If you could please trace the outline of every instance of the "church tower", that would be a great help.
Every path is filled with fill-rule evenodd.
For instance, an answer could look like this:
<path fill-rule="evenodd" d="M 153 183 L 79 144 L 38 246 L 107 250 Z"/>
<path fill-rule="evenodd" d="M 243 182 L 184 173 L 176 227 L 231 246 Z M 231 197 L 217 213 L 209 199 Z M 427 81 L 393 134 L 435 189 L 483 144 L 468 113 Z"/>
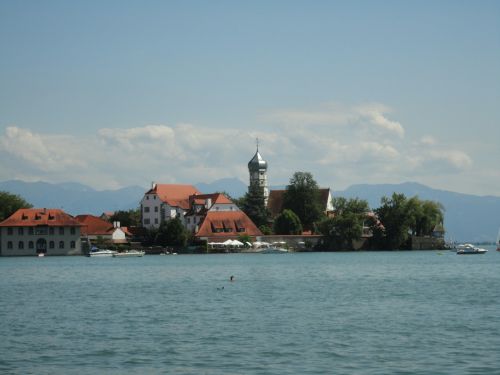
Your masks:
<path fill-rule="evenodd" d="M 269 193 L 269 189 L 267 179 L 267 163 L 261 156 L 259 152 L 258 143 L 257 139 L 257 150 L 253 158 L 249 161 L 248 166 L 250 178 L 250 186 L 256 185 L 261 187 L 263 190 L 266 206 L 268 201 Z"/>

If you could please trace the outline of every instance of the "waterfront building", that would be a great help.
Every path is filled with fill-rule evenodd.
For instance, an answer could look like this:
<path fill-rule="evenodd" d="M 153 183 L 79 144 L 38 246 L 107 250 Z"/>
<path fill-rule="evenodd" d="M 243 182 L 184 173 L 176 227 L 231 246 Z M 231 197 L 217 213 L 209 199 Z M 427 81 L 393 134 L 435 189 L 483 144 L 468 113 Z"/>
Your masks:
<path fill-rule="evenodd" d="M 99 239 L 112 244 L 120 244 L 127 243 L 131 235 L 127 227 L 121 227 L 119 220 L 111 223 L 96 216 L 90 215 L 79 215 L 74 218 L 81 224 L 81 235 L 84 242 L 94 242 Z"/>
<path fill-rule="evenodd" d="M 214 194 L 194 195 L 190 197 L 190 209 L 185 216 L 186 226 L 189 231 L 194 234 L 195 238 L 202 240 L 211 240 L 224 238 L 229 239 L 235 239 L 242 235 L 246 235 L 253 237 L 263 235 L 260 231 L 246 214 L 233 202 L 224 194 L 219 193 Z"/>
<path fill-rule="evenodd" d="M 248 236 L 253 238 L 262 236 L 262 232 L 258 229 L 248 216 L 241 210 L 235 211 L 208 211 L 200 224 L 199 230 L 195 233 L 195 238 L 202 240 L 221 242 L 224 239 L 236 239 L 240 236 Z"/>
<path fill-rule="evenodd" d="M 81 224 L 72 216 L 59 209 L 33 208 L 29 209 L 19 209 L 7 219 L 0 223 L 0 254 L 7 255 L 13 256 L 45 254 L 48 255 L 77 255 L 82 254 L 80 234 Z"/>
<path fill-rule="evenodd" d="M 232 202 L 225 194 L 219 193 L 214 193 L 212 194 L 198 194 L 190 196 L 189 200 L 190 208 L 186 213 L 184 217 L 185 225 L 189 232 L 195 233 L 199 230 L 200 224 L 206 216 L 208 212 L 217 212 L 238 211 L 240 210 L 237 205 Z"/>
<path fill-rule="evenodd" d="M 262 157 L 259 152 L 258 143 L 257 144 L 257 149 L 255 154 L 252 159 L 248 162 L 249 176 L 249 181 L 250 185 L 249 188 L 252 186 L 259 186 L 263 191 L 266 206 L 268 201 L 269 195 L 269 191 L 267 175 L 267 171 L 268 165 L 266 161 Z"/>
<path fill-rule="evenodd" d="M 153 183 L 152 188 L 147 191 L 141 201 L 141 222 L 143 227 L 149 229 L 158 228 L 163 221 L 178 217 L 185 226 L 184 215 L 190 209 L 189 196 L 202 193 L 192 185 L 169 184 L 159 184 Z"/>

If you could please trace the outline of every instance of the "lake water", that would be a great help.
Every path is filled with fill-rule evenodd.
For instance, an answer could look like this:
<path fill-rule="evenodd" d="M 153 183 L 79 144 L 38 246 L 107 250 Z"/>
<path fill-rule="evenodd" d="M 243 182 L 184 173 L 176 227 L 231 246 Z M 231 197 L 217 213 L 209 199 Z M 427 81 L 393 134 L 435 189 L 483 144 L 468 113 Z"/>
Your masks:
<path fill-rule="evenodd" d="M 486 255 L 461 256 L 445 251 L 326 253 L 149 256 L 123 259 L 74 257 L 18 258 L 0 257 L 0 374 L 350 374 L 500 374 L 500 254 L 491 248 Z"/>

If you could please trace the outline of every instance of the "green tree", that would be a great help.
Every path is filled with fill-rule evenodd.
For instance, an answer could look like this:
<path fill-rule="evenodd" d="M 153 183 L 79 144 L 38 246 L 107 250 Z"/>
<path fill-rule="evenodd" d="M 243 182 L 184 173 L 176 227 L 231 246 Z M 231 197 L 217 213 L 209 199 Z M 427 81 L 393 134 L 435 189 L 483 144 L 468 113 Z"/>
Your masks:
<path fill-rule="evenodd" d="M 356 198 L 348 200 L 342 197 L 337 197 L 333 199 L 333 204 L 335 212 L 335 217 L 327 218 L 318 223 L 318 231 L 324 236 L 320 245 L 323 249 L 332 250 L 352 250 L 354 241 L 361 239 L 364 222 L 369 211 L 369 207 L 367 201 Z"/>
<path fill-rule="evenodd" d="M 384 235 L 381 239 L 381 243 L 374 244 L 388 250 L 407 248 L 412 226 L 414 225 L 416 215 L 418 215 L 418 206 L 415 200 L 408 200 L 404 194 L 393 193 L 392 198 L 382 197 L 381 202 L 381 207 L 375 210 L 377 215 L 384 226 L 385 230 Z"/>
<path fill-rule="evenodd" d="M 269 211 L 266 206 L 265 201 L 264 191 L 262 187 L 257 184 L 251 184 L 248 191 L 243 198 L 239 200 L 238 204 L 241 209 L 252 221 L 257 227 L 268 225 L 270 215 Z"/>
<path fill-rule="evenodd" d="M 373 236 L 371 241 L 373 247 L 383 249 L 396 249 L 409 247 L 410 243 L 409 239 L 411 235 L 418 236 L 424 236 L 431 235 L 434 228 L 437 224 L 442 224 L 444 217 L 444 207 L 438 202 L 427 200 L 421 200 L 416 196 L 412 197 L 408 199 L 402 194 L 393 193 L 392 198 L 383 197 L 381 201 L 381 206 L 375 211 L 383 226 L 378 225 L 375 221 L 372 221 L 372 226 Z"/>
<path fill-rule="evenodd" d="M 116 211 L 110 218 L 111 222 L 119 221 L 121 226 L 127 227 L 140 226 L 141 224 L 141 218 L 140 209 L 132 209 L 125 211 L 124 210 Z"/>
<path fill-rule="evenodd" d="M 155 241 L 156 244 L 162 246 L 173 246 L 182 247 L 186 246 L 188 238 L 188 234 L 180 219 L 178 217 L 173 219 L 167 220 L 162 222 L 157 233 Z"/>
<path fill-rule="evenodd" d="M 420 215 L 416 217 L 415 226 L 414 232 L 419 236 L 424 236 L 431 235 L 434 229 L 438 224 L 442 224 L 444 220 L 444 208 L 441 203 L 433 201 L 428 200 L 420 201 Z"/>
<path fill-rule="evenodd" d="M 322 206 L 319 188 L 311 173 L 307 172 L 295 172 L 286 188 L 283 198 L 283 209 L 288 209 L 293 211 L 299 218 L 305 230 L 312 230 L 315 222 L 322 218 L 324 209 Z"/>
<path fill-rule="evenodd" d="M 285 209 L 281 214 L 277 216 L 274 222 L 274 230 L 275 234 L 288 235 L 301 234 L 303 230 L 299 217 L 291 210 Z"/>
<path fill-rule="evenodd" d="M 32 208 L 33 206 L 24 199 L 18 195 L 12 194 L 4 191 L 0 191 L 0 221 L 2 221 L 9 217 L 19 209 L 24 208 Z"/>

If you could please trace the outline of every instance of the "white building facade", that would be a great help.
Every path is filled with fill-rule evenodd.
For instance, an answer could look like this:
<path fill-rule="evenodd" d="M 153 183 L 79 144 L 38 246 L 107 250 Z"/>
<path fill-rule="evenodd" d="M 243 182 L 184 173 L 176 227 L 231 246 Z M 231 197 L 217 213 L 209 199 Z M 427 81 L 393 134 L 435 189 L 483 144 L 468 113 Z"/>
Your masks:
<path fill-rule="evenodd" d="M 194 195 L 201 194 L 194 186 L 190 185 L 160 184 L 153 184 L 152 188 L 147 191 L 141 201 L 141 220 L 142 226 L 148 229 L 157 229 L 163 221 L 169 220 L 178 217 L 185 226 L 184 214 L 190 209 L 189 196 Z"/>
<path fill-rule="evenodd" d="M 34 256 L 39 254 L 48 255 L 78 255 L 82 254 L 80 224 L 71 216 L 58 209 L 20 209 L 0 224 L 0 253 L 4 256 Z"/>

